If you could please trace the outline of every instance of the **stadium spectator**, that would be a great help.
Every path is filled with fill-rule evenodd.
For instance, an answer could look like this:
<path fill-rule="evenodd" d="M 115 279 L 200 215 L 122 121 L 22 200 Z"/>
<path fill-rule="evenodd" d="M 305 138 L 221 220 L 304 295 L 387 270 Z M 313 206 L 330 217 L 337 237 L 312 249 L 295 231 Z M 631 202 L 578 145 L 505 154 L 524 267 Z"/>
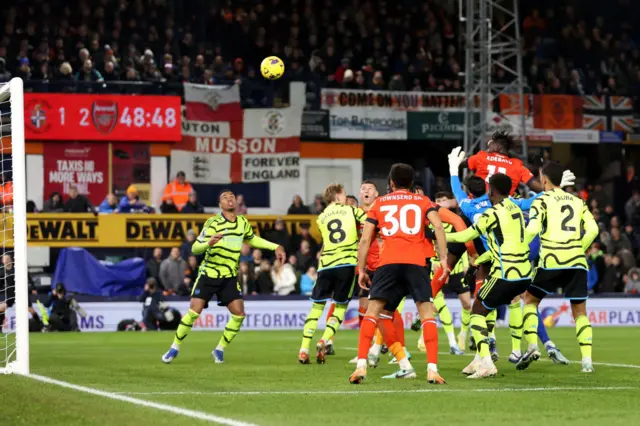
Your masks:
<path fill-rule="evenodd" d="M 623 250 L 628 250 L 630 251 L 632 247 L 631 243 L 626 235 L 621 233 L 620 228 L 612 228 L 610 234 L 611 237 L 612 253 L 616 254 Z"/>
<path fill-rule="evenodd" d="M 313 205 L 310 209 L 312 214 L 320 214 L 326 208 L 326 204 L 320 194 L 317 194 L 314 199 L 314 201 Z"/>
<path fill-rule="evenodd" d="M 139 213 L 148 211 L 146 204 L 140 200 L 137 188 L 132 184 L 127 188 L 125 196 L 121 198 L 119 204 L 118 208 L 118 212 L 123 213 Z"/>
<path fill-rule="evenodd" d="M 82 68 L 76 75 L 76 81 L 85 81 L 100 82 L 104 81 L 103 76 L 98 71 L 94 69 L 92 59 L 86 59 L 83 64 Z"/>
<path fill-rule="evenodd" d="M 192 247 L 196 239 L 197 235 L 196 231 L 192 229 L 189 229 L 186 234 L 186 239 L 182 244 L 180 248 L 180 254 L 183 259 L 189 259 L 190 256 L 192 256 Z"/>
<path fill-rule="evenodd" d="M 160 277 L 160 268 L 162 261 L 163 253 L 162 248 L 156 247 L 153 252 L 153 256 L 146 262 L 146 274 L 147 278 L 154 278 L 160 287 L 165 288 Z"/>
<path fill-rule="evenodd" d="M 194 284 L 198 276 L 198 261 L 196 255 L 189 255 L 187 258 L 187 268 L 185 272 L 185 275 L 183 283 L 184 285 L 184 289 L 190 294 Z"/>
<path fill-rule="evenodd" d="M 239 261 L 244 262 L 249 263 L 251 267 L 254 261 L 253 256 L 251 251 L 251 247 L 247 244 L 243 242 L 241 249 L 241 253 Z"/>
<path fill-rule="evenodd" d="M 261 250 L 259 249 L 254 249 L 252 253 L 253 261 L 254 272 L 254 276 L 257 277 L 260 271 L 260 268 L 263 260 L 263 254 Z"/>
<path fill-rule="evenodd" d="M 628 294 L 640 294 L 640 268 L 635 267 L 629 270 L 627 274 L 623 278 L 625 283 L 624 292 Z"/>
<path fill-rule="evenodd" d="M 620 285 L 623 274 L 622 271 L 621 259 L 617 256 L 612 256 L 607 254 L 604 257 L 605 266 L 604 273 L 598 285 L 598 293 L 611 292 L 615 292 L 620 291 Z"/>
<path fill-rule="evenodd" d="M 310 214 L 310 208 L 303 204 L 303 200 L 299 195 L 295 195 L 291 204 L 287 211 L 287 215 Z"/>
<path fill-rule="evenodd" d="M 168 198 L 164 200 L 163 201 L 160 207 L 160 212 L 164 214 L 175 214 L 180 213 L 179 209 L 177 207 L 174 203 L 174 201 L 172 198 Z"/>
<path fill-rule="evenodd" d="M 238 214 L 246 215 L 247 213 L 247 207 L 244 198 L 243 194 L 237 194 L 236 199 L 237 206 L 237 210 Z"/>
<path fill-rule="evenodd" d="M 184 284 L 184 278 L 187 267 L 187 263 L 180 255 L 180 250 L 177 246 L 171 249 L 170 256 L 162 261 L 160 265 L 159 275 L 162 283 L 167 294 L 171 294 L 188 295 L 189 293 Z"/>
<path fill-rule="evenodd" d="M 1 57 L 0 58 L 0 83 L 7 82 L 11 79 L 12 75 L 6 68 L 6 62 L 5 58 Z"/>
<path fill-rule="evenodd" d="M 117 213 L 119 206 L 117 197 L 113 193 L 109 193 L 98 207 L 99 213 Z"/>
<path fill-rule="evenodd" d="M 193 214 L 204 213 L 204 207 L 198 200 L 197 193 L 194 191 L 189 194 L 189 198 L 187 202 L 180 211 L 182 213 L 189 214 Z"/>
<path fill-rule="evenodd" d="M 288 254 L 290 254 L 289 240 L 290 242 L 289 234 L 285 227 L 285 221 L 281 218 L 277 218 L 272 229 L 266 232 L 267 235 L 264 237 L 268 240 L 284 247 Z"/>
<path fill-rule="evenodd" d="M 70 82 L 75 81 L 75 79 L 73 75 L 73 70 L 71 64 L 68 62 L 64 62 L 60 65 L 59 70 L 59 71 L 56 76 L 55 74 L 55 79 L 56 81 L 65 82 Z"/>
<path fill-rule="evenodd" d="M 178 211 L 188 202 L 190 194 L 194 191 L 190 183 L 186 181 L 186 176 L 183 171 L 179 171 L 174 181 L 168 183 L 165 187 L 162 200 L 164 201 L 171 199 Z"/>
<path fill-rule="evenodd" d="M 257 294 L 255 286 L 254 272 L 253 268 L 249 263 L 245 261 L 241 261 L 239 264 L 238 282 L 242 290 L 243 294 L 250 295 L 255 295 Z"/>
<path fill-rule="evenodd" d="M 271 266 L 268 260 L 262 260 L 259 265 L 259 268 L 255 282 L 255 291 L 259 294 L 264 295 L 268 295 L 273 293 L 274 285 L 271 276 L 270 272 Z"/>
<path fill-rule="evenodd" d="M 109 61 L 104 64 L 104 69 L 102 75 L 105 81 L 120 81 L 121 79 L 120 73 L 116 70 L 116 67 L 114 63 L 110 61 Z"/>
<path fill-rule="evenodd" d="M 314 256 L 317 252 L 319 245 L 315 238 L 311 235 L 310 230 L 310 225 L 307 223 L 302 223 L 299 228 L 299 233 L 292 235 L 290 245 L 293 248 L 300 248 L 302 241 L 306 241 L 309 243 L 310 249 Z M 303 273 L 306 269 L 302 271 Z"/>
<path fill-rule="evenodd" d="M 61 213 L 65 211 L 65 207 L 63 202 L 62 197 L 59 192 L 53 192 L 48 200 L 44 202 L 42 212 L 45 213 Z"/>
<path fill-rule="evenodd" d="M 625 204 L 625 211 L 627 222 L 636 228 L 640 228 L 640 191 L 634 190 L 631 197 Z"/>
<path fill-rule="evenodd" d="M 85 195 L 79 194 L 78 190 L 76 186 L 70 186 L 69 191 L 69 198 L 65 204 L 65 212 L 72 213 L 80 213 L 95 212 L 95 207 L 91 203 Z"/>
<path fill-rule="evenodd" d="M 297 279 L 293 267 L 287 263 L 282 264 L 279 260 L 276 260 L 271 270 L 271 278 L 274 286 L 273 290 L 277 295 L 286 296 L 295 292 L 295 288 L 297 283 Z"/>
<path fill-rule="evenodd" d="M 301 294 L 307 296 L 311 295 L 313 287 L 316 281 L 317 277 L 317 271 L 315 266 L 311 266 L 301 278 L 300 285 L 300 290 Z"/>
<path fill-rule="evenodd" d="M 0 204 L 3 206 L 9 206 L 13 205 L 13 184 L 11 180 L 7 176 L 7 172 L 2 172 L 0 175 Z"/>
<path fill-rule="evenodd" d="M 301 272 L 307 271 L 309 267 L 317 265 L 315 254 L 310 248 L 310 244 L 307 240 L 302 240 L 299 247 L 300 247 L 296 254 L 296 269 Z"/>

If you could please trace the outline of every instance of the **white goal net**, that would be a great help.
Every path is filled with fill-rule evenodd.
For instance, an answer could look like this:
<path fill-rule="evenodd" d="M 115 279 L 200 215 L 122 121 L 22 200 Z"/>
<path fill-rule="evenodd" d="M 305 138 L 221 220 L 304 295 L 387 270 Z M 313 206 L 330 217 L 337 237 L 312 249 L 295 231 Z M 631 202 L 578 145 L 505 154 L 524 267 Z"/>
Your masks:
<path fill-rule="evenodd" d="M 25 172 L 26 164 L 24 132 L 23 82 L 19 79 L 14 79 L 7 83 L 0 83 L 0 207 L 1 211 L 0 240 L 2 247 L 0 269 L 0 322 L 2 326 L 0 337 L 0 373 L 12 373 L 29 374 L 29 304 L 26 250 L 27 229 L 26 218 L 26 181 Z"/>

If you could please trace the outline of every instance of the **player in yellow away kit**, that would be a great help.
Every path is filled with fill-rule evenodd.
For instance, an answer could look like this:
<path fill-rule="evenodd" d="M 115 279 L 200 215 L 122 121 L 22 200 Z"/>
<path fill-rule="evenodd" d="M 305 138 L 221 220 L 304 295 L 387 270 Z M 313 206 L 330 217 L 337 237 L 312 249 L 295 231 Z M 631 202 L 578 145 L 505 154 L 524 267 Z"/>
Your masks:
<path fill-rule="evenodd" d="M 548 294 L 555 293 L 558 288 L 563 288 L 565 296 L 571 303 L 572 312 L 576 327 L 576 335 L 582 355 L 582 372 L 589 373 L 594 371 L 592 363 L 592 329 L 586 313 L 586 301 L 588 297 L 587 282 L 588 267 L 585 252 L 599 233 L 597 223 L 583 200 L 562 190 L 560 186 L 564 169 L 559 163 L 549 162 L 540 169 L 540 179 L 545 188 L 545 193 L 534 201 L 530 213 L 530 219 L 525 236 L 527 243 L 539 235 L 541 240 L 539 263 L 531 286 L 524 296 L 524 334 L 528 344 L 528 349 L 516 366 L 521 371 L 540 358 L 537 333 L 538 321 L 537 309 L 541 300 Z"/>
<path fill-rule="evenodd" d="M 473 226 L 462 232 L 447 234 L 447 240 L 451 242 L 466 242 L 483 235 L 487 235 L 488 251 L 481 257 L 491 257 L 492 263 L 487 281 L 480 289 L 472 307 L 472 314 L 470 320 L 471 329 L 476 342 L 478 351 L 475 358 L 462 372 L 472 379 L 494 376 L 498 373 L 490 354 L 487 321 L 487 315 L 499 307 L 509 303 L 517 296 L 525 292 L 531 283 L 532 266 L 529 260 L 529 245 L 525 240 L 524 217 L 521 209 L 508 198 L 512 183 L 507 175 L 499 173 L 489 178 L 489 198 L 492 204 L 480 217 Z"/>
<path fill-rule="evenodd" d="M 238 267 L 243 241 L 255 248 L 270 250 L 274 250 L 277 258 L 282 263 L 286 262 L 286 254 L 283 247 L 256 236 L 250 223 L 244 216 L 236 214 L 236 197 L 232 191 L 224 190 L 219 195 L 219 207 L 222 212 L 207 220 L 192 247 L 192 252 L 197 255 L 204 254 L 204 258 L 200 266 L 197 278 L 192 290 L 189 310 L 182 318 L 176 332 L 172 347 L 161 357 L 164 363 L 171 363 L 178 356 L 181 345 L 202 311 L 214 295 L 217 297 L 218 305 L 227 307 L 231 315 L 217 347 L 211 352 L 216 363 L 222 363 L 224 359 L 224 350 L 238 333 L 245 318 L 243 295 L 238 280 Z"/>
<path fill-rule="evenodd" d="M 334 312 L 328 320 L 323 336 L 316 345 L 317 352 L 316 357 L 317 364 L 325 364 L 327 343 L 334 336 L 342 322 L 356 285 L 356 273 L 358 242 L 358 226 L 366 220 L 366 216 L 363 210 L 346 204 L 346 196 L 343 186 L 339 184 L 331 184 L 324 190 L 324 200 L 328 205 L 318 217 L 316 221 L 322 235 L 323 247 L 319 261 L 318 274 L 310 299 L 314 303 L 305 321 L 302 340 L 298 360 L 302 364 L 309 364 L 309 347 L 317 326 L 318 321 L 324 310 L 326 302 L 333 299 L 335 305 Z"/>

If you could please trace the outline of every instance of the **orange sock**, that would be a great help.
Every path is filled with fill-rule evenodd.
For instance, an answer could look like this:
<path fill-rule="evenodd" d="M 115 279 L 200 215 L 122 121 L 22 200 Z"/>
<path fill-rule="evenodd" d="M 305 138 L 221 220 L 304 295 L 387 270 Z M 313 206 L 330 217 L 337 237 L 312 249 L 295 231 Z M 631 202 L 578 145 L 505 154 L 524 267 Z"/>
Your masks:
<path fill-rule="evenodd" d="M 427 318 L 422 321 L 422 328 L 424 341 L 426 349 L 427 357 L 427 362 L 433 364 L 437 364 L 438 358 L 438 336 L 436 322 L 434 318 Z"/>
<path fill-rule="evenodd" d="M 443 274 L 444 270 L 442 268 L 438 268 L 435 272 L 434 276 L 431 281 L 432 293 L 433 297 L 439 293 L 442 289 L 446 283 L 448 278 L 443 279 Z"/>
<path fill-rule="evenodd" d="M 396 337 L 398 341 L 403 347 L 405 346 L 404 323 L 402 316 L 398 311 L 394 311 L 393 323 L 395 330 Z"/>
<path fill-rule="evenodd" d="M 335 303 L 332 303 L 329 309 L 326 318 L 327 323 L 333 314 L 335 309 Z"/>
<path fill-rule="evenodd" d="M 484 282 L 484 280 L 476 280 L 476 284 L 474 294 L 474 299 L 477 298 L 477 295 L 480 289 Z"/>
<path fill-rule="evenodd" d="M 378 320 L 374 317 L 369 315 L 364 317 L 360 331 L 359 337 L 358 352 L 358 359 L 367 359 L 370 346 L 374 336 L 377 326 Z"/>
<path fill-rule="evenodd" d="M 406 358 L 407 356 L 402 345 L 398 342 L 395 342 L 393 345 L 389 346 L 389 350 L 398 361 L 400 361 Z"/>
<path fill-rule="evenodd" d="M 383 335 L 380 329 L 380 325 L 379 325 L 376 331 L 375 336 L 375 344 L 380 345 L 381 345 L 385 342 L 384 341 Z"/>
<path fill-rule="evenodd" d="M 378 324 L 383 337 L 384 341 L 388 348 L 391 348 L 391 346 L 398 342 L 393 321 L 392 319 L 388 318 L 381 317 Z"/>
<path fill-rule="evenodd" d="M 363 326 L 362 325 L 362 322 L 366 314 L 366 309 L 362 308 L 364 307 L 359 307 L 358 311 L 359 317 L 359 327 Z"/>

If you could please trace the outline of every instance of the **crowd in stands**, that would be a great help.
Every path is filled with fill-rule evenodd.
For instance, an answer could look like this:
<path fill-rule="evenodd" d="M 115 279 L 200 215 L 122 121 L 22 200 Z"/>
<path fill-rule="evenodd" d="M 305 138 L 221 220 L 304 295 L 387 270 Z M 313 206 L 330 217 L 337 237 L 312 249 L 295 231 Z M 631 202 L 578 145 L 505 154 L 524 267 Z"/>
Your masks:
<path fill-rule="evenodd" d="M 464 69 L 464 38 L 458 20 L 457 2 L 438 0 L 374 0 L 347 2 L 328 0 L 231 0 L 217 2 L 156 0 L 76 0 L 64 2 L 49 0 L 8 0 L 0 13 L 3 29 L 0 41 L 0 83 L 16 75 L 26 80 L 71 81 L 141 81 L 179 83 L 226 84 L 238 82 L 246 86 L 243 95 L 260 103 L 263 82 L 257 71 L 261 60 L 268 55 L 279 55 L 285 62 L 287 71 L 283 81 L 305 80 L 313 91 L 321 87 L 364 88 L 382 90 L 454 91 L 462 88 L 459 72 Z M 606 2 L 586 1 L 576 8 L 570 0 L 558 2 L 522 0 L 520 21 L 525 73 L 530 88 L 537 93 L 595 94 L 600 93 L 626 94 L 640 84 L 640 55 L 638 30 L 630 16 L 638 16 L 638 1 L 618 0 L 617 8 L 609 8 Z M 506 16 L 496 12 L 494 28 L 504 27 Z M 508 78 L 503 69 L 495 68 L 494 80 L 499 82 Z"/>

